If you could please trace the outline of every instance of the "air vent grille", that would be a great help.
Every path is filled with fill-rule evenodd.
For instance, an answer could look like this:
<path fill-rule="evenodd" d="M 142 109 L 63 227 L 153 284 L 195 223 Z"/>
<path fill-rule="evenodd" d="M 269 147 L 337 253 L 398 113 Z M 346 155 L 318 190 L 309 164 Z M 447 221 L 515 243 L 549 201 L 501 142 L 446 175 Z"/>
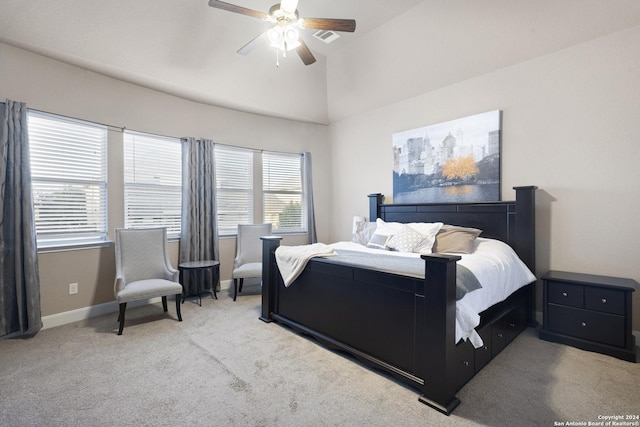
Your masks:
<path fill-rule="evenodd" d="M 329 30 L 319 30 L 313 34 L 314 37 L 328 44 L 340 37 L 341 36 L 337 33 L 333 31 Z"/>

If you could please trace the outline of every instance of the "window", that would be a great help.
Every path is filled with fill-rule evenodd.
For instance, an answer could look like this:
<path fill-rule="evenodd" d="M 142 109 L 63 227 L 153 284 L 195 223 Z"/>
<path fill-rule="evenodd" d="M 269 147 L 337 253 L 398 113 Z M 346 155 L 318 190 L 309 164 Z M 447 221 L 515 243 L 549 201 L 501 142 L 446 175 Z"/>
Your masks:
<path fill-rule="evenodd" d="M 273 229 L 282 232 L 303 232 L 306 228 L 303 224 L 304 211 L 303 206 L 302 175 L 301 158 L 299 154 L 263 152 L 262 156 L 263 186 L 263 222 L 273 224 Z"/>
<path fill-rule="evenodd" d="M 28 118 L 33 196 L 38 247 L 42 249 L 60 246 L 79 246 L 107 242 L 107 157 L 106 153 L 107 131 L 105 126 L 33 111 L 28 111 Z"/>
<path fill-rule="evenodd" d="M 180 139 L 140 133 L 124 131 L 124 188 L 125 228 L 166 227 L 168 238 L 178 238 L 180 234 L 181 222 L 182 162 Z"/>
<path fill-rule="evenodd" d="M 237 224 L 254 224 L 253 211 L 253 160 L 254 154 L 252 150 L 216 145 L 215 152 L 216 196 L 218 231 L 219 235 L 232 235 L 237 233 Z"/>
<path fill-rule="evenodd" d="M 215 152 L 217 218 L 219 235 L 236 235 L 238 224 L 272 223 L 274 231 L 282 233 L 301 233 L 306 232 L 305 210 L 303 205 L 302 164 L 300 154 L 267 152 L 259 152 L 247 149 L 216 145 Z"/>

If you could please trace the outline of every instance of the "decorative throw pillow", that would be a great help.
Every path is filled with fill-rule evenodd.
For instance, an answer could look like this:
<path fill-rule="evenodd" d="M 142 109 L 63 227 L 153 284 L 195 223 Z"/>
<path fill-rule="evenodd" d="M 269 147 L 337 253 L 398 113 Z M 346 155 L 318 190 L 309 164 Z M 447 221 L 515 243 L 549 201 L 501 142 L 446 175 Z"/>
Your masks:
<path fill-rule="evenodd" d="M 387 243 L 387 246 L 401 252 L 412 252 L 425 240 L 425 236 L 409 226 L 404 225 L 400 231 L 392 236 Z"/>
<path fill-rule="evenodd" d="M 391 236 L 386 235 L 382 234 L 374 233 L 369 242 L 367 243 L 367 247 L 378 249 L 382 249 L 387 250 L 389 249 L 387 245 L 388 241 L 390 240 Z"/>
<path fill-rule="evenodd" d="M 461 253 L 468 254 L 473 252 L 474 248 L 474 243 L 476 239 L 483 231 L 479 229 L 449 225 L 443 225 L 436 237 L 433 252 L 438 253 Z"/>

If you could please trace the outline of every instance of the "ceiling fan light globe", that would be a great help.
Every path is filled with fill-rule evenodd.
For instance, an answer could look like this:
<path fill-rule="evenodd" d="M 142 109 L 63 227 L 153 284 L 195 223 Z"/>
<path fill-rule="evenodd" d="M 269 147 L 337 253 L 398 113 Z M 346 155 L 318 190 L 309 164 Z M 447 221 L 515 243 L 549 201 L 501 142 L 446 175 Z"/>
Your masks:
<path fill-rule="evenodd" d="M 284 33 L 284 38 L 287 43 L 291 43 L 298 42 L 299 38 L 299 33 L 297 29 L 290 25 L 285 28 Z"/>
<path fill-rule="evenodd" d="M 284 39 L 283 29 L 281 27 L 277 26 L 272 28 L 267 32 L 267 34 L 268 38 L 271 43 L 271 45 L 280 45 L 283 43 Z"/>

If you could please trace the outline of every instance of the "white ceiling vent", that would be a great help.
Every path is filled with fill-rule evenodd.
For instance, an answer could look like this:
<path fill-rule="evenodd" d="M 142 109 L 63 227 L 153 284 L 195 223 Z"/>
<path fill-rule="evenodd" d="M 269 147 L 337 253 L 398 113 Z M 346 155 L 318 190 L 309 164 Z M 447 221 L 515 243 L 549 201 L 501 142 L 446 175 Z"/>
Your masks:
<path fill-rule="evenodd" d="M 333 31 L 329 30 L 319 30 L 313 34 L 314 37 L 328 44 L 340 37 L 341 36 L 337 33 Z"/>

